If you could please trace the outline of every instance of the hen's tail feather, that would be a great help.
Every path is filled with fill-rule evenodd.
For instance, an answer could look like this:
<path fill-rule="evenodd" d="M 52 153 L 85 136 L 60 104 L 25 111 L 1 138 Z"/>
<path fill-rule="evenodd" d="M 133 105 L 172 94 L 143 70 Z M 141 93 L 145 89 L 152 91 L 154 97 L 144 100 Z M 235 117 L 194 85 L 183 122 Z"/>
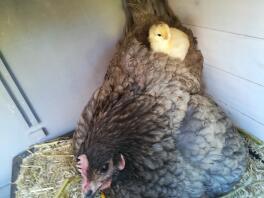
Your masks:
<path fill-rule="evenodd" d="M 126 32 L 131 31 L 132 28 L 144 25 L 149 20 L 154 18 L 166 21 L 167 23 L 175 25 L 180 24 L 179 20 L 177 18 L 172 11 L 169 6 L 167 0 L 123 0 L 123 5 L 126 15 Z"/>

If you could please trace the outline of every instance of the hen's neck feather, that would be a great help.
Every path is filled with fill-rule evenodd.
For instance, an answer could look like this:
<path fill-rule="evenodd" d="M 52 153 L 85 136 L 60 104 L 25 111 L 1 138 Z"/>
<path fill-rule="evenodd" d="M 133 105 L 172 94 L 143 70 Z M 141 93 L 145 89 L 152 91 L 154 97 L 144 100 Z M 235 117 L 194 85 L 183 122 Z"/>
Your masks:
<path fill-rule="evenodd" d="M 163 106 L 156 101 L 155 97 L 146 95 L 142 96 L 134 96 L 130 98 L 123 98 L 105 112 L 102 112 L 99 117 L 94 117 L 91 126 L 90 131 L 85 142 L 85 150 L 89 150 L 89 148 L 95 144 L 105 145 L 105 149 L 114 150 L 114 153 L 122 153 L 124 156 L 127 163 L 124 173 L 120 178 L 133 177 L 140 177 L 140 171 L 144 165 L 142 158 L 148 154 L 152 145 L 159 141 L 166 134 L 162 131 L 170 126 Z"/>

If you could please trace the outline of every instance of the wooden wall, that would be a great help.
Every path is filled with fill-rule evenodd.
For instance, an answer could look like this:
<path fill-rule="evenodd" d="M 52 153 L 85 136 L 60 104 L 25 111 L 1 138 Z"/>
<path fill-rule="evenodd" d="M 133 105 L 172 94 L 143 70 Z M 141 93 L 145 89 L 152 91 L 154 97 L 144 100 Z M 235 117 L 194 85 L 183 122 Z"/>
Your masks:
<path fill-rule="evenodd" d="M 199 46 L 204 56 L 205 60 L 203 76 L 207 93 L 214 98 L 217 103 L 220 104 L 236 125 L 264 140 L 264 21 L 264 11 L 263 13 L 264 4 L 264 0 L 242 0 L 238 1 L 232 0 L 223 0 L 219 1 L 205 0 L 170 0 L 169 3 L 176 14 L 185 25 L 192 29 L 198 40 Z"/>

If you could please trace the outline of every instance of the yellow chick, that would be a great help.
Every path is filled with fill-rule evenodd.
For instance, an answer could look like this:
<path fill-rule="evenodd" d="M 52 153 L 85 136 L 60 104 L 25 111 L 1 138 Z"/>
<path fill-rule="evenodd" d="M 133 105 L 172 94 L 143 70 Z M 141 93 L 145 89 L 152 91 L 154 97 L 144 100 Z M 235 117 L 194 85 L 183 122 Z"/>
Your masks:
<path fill-rule="evenodd" d="M 169 27 L 167 24 L 162 22 L 162 23 L 152 25 L 150 29 L 149 30 L 149 35 L 148 37 L 150 44 L 151 49 L 155 52 L 160 52 L 165 53 L 172 57 L 180 59 L 182 61 L 185 57 L 188 51 L 190 44 L 187 34 L 186 34 L 182 31 L 178 29 Z"/>

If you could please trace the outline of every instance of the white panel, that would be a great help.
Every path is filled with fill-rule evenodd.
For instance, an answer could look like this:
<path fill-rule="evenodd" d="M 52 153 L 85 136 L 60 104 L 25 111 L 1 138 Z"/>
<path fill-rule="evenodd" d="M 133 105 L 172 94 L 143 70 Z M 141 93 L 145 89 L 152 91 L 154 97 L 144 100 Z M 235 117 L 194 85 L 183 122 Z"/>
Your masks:
<path fill-rule="evenodd" d="M 212 96 L 216 99 L 222 101 L 229 106 L 230 106 L 255 121 L 259 123 L 260 125 L 264 125 L 264 105 L 263 101 L 264 97 L 264 87 L 255 84 L 244 80 L 212 67 L 205 64 L 203 75 L 206 86 L 206 90 L 208 94 Z M 252 133 L 260 135 L 264 131 L 254 131 L 251 128 Z M 241 119 L 239 123 L 244 122 Z"/>
<path fill-rule="evenodd" d="M 124 14 L 122 8 L 121 1 L 87 0 L 81 0 L 75 1 L 69 0 L 59 1 L 47 0 L 43 1 L 33 0 L 16 1 L 4 0 L 0 0 L 0 40 L 2 52 L 40 118 L 43 124 L 50 133 L 48 138 L 52 138 L 74 129 L 83 108 L 88 101 L 94 90 L 101 84 L 106 71 L 107 66 L 115 50 L 115 46 L 122 32 L 124 23 Z"/>
<path fill-rule="evenodd" d="M 236 126 L 252 134 L 260 139 L 264 141 L 264 125 L 261 124 L 253 119 L 249 117 L 245 114 L 233 108 L 233 107 L 226 104 L 213 97 L 215 101 L 216 101 L 218 105 L 222 107 L 222 108 L 230 119 L 231 119 Z"/>
<path fill-rule="evenodd" d="M 29 143 L 26 132 L 28 127 L 20 113 L 11 99 L 7 93 L 3 85 L 0 80 L 0 132 L 1 136 L 0 141 L 0 186 L 6 185 L 7 183 L 11 181 L 12 159 L 16 155 L 28 147 Z M 0 196 L 1 198 L 1 193 Z"/>
<path fill-rule="evenodd" d="M 199 47 L 202 51 L 206 64 L 212 65 L 235 75 L 251 81 L 255 82 L 264 86 L 264 40 L 257 39 L 248 37 L 231 34 L 192 26 L 187 26 L 193 30 L 195 36 L 198 37 L 198 41 Z"/>
<path fill-rule="evenodd" d="M 183 23 L 192 25 L 201 26 L 214 29 L 240 34 L 251 35 L 249 36 L 264 38 L 264 22 L 263 24 L 264 14 L 263 10 L 264 6 L 264 0 L 238 0 L 240 1 L 232 0 L 179 0 L 169 0 L 170 5 L 176 14 L 181 20 Z"/>
<path fill-rule="evenodd" d="M 21 109 L 19 110 L 23 111 L 26 120 L 24 121 L 27 121 L 29 126 L 37 125 L 38 123 L 38 122 L 35 116 L 31 110 L 26 100 L 19 89 L 18 89 L 17 85 L 8 70 L 0 58 L 0 72 L 7 83 L 10 90 L 19 104 Z"/>
<path fill-rule="evenodd" d="M 7 185 L 3 187 L 0 187 L 0 192 L 1 198 L 10 198 L 10 185 Z"/>

